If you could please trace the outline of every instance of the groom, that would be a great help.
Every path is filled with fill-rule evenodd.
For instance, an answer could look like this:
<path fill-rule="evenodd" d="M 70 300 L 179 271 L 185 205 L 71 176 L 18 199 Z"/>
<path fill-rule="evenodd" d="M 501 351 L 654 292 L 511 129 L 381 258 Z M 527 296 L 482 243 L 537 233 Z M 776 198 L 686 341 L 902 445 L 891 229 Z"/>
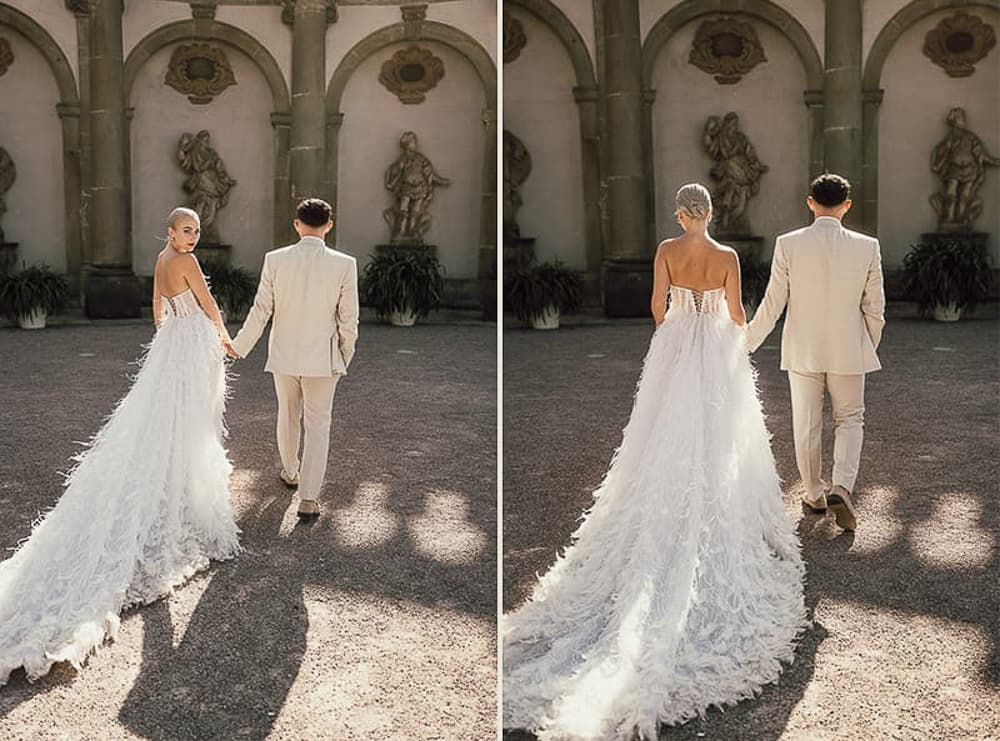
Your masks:
<path fill-rule="evenodd" d="M 255 299 L 243 326 L 228 349 L 233 357 L 245 357 L 253 348 L 273 314 L 265 371 L 272 373 L 278 402 L 277 441 L 282 467 L 280 478 L 289 487 L 297 487 L 300 500 L 298 513 L 301 518 L 319 515 L 317 499 L 325 476 L 329 445 L 332 403 L 337 382 L 346 372 L 355 350 L 359 314 L 356 259 L 326 246 L 324 239 L 333 226 L 331 205 L 321 199 L 307 198 L 298 204 L 294 227 L 301 239 L 297 243 L 266 253 Z M 300 429 L 304 419 L 305 437 L 302 456 L 299 461 Z"/>
<path fill-rule="evenodd" d="M 807 204 L 815 217 L 812 225 L 776 237 L 770 278 L 763 301 L 745 333 L 749 352 L 756 351 L 773 328 L 782 311 L 788 306 L 781 345 L 781 369 L 789 372 L 796 460 L 805 487 L 804 504 L 816 511 L 832 510 L 840 527 L 853 531 L 857 525 L 852 493 L 858 472 L 863 436 L 865 374 L 881 369 L 876 353 L 884 324 L 884 299 L 879 240 L 844 228 L 841 221 L 851 206 L 849 182 L 837 174 L 823 174 L 811 183 Z M 820 478 L 824 390 L 830 394 L 835 428 L 833 487 L 828 494 Z"/>

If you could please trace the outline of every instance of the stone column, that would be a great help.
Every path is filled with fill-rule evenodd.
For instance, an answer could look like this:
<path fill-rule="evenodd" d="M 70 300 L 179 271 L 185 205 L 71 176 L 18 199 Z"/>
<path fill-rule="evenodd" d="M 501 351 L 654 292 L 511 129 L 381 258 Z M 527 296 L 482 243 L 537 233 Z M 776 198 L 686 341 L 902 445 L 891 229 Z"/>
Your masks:
<path fill-rule="evenodd" d="M 878 148 L 879 126 L 879 110 L 883 97 L 883 90 L 869 90 L 864 92 L 863 113 L 863 130 L 864 134 L 862 190 L 863 194 L 861 228 L 867 234 L 876 235 L 878 231 Z"/>
<path fill-rule="evenodd" d="M 91 255 L 92 267 L 87 276 L 85 290 L 85 309 L 88 316 L 94 318 L 138 317 L 140 313 L 140 288 L 132 269 L 132 258 L 127 214 L 125 116 L 122 26 L 123 0 L 103 0 L 92 5 L 90 21 L 90 113 L 91 173 L 89 214 L 87 220 L 91 229 Z"/>
<path fill-rule="evenodd" d="M 862 21 L 861 0 L 825 0 L 824 149 L 825 170 L 845 176 L 852 183 L 852 199 L 856 206 L 848 216 L 848 223 L 860 224 L 863 199 L 862 188 Z"/>
<path fill-rule="evenodd" d="M 647 190 L 642 141 L 642 114 L 641 43 L 638 0 L 604 0 L 605 73 L 606 85 L 607 124 L 609 132 L 606 184 L 609 231 L 608 251 L 604 264 L 604 296 L 606 314 L 611 317 L 645 316 L 649 313 L 649 296 L 651 289 L 651 262 L 652 250 L 647 233 Z"/>
<path fill-rule="evenodd" d="M 326 118 L 325 109 L 326 56 L 325 51 L 328 10 L 327 0 L 295 0 L 293 22 L 292 71 L 292 114 L 290 134 L 290 193 L 293 214 L 295 202 L 307 197 L 329 197 L 324 188 Z"/>

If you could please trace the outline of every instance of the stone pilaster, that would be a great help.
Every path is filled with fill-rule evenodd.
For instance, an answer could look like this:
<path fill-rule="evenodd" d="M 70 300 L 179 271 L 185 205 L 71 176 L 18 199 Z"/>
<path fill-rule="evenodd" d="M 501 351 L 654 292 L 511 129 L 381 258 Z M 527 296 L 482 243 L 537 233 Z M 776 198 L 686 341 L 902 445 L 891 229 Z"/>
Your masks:
<path fill-rule="evenodd" d="M 138 317 L 140 313 L 140 288 L 133 271 L 127 209 L 124 77 L 122 29 L 123 0 L 102 0 L 90 9 L 90 111 L 91 177 L 88 221 L 91 231 L 91 268 L 86 279 L 85 308 L 88 316 L 94 318 Z"/>
<path fill-rule="evenodd" d="M 862 171 L 863 153 L 862 130 L 863 121 L 862 100 L 862 21 L 861 0 L 825 0 L 824 147 L 824 168 L 848 178 L 852 185 L 852 198 L 858 208 L 852 210 L 847 219 L 848 223 L 860 223 L 863 196 Z"/>
<path fill-rule="evenodd" d="M 864 133 L 862 189 L 862 208 L 861 229 L 867 234 L 876 235 L 878 231 L 878 162 L 879 110 L 883 97 L 883 90 L 865 91 L 863 101 L 863 129 Z"/>
<path fill-rule="evenodd" d="M 290 169 L 290 195 L 293 207 L 298 200 L 308 197 L 331 197 L 325 191 L 324 182 L 326 119 L 325 105 L 326 59 L 326 31 L 329 18 L 327 0 L 294 0 L 292 63 L 292 112 L 289 155 Z"/>
<path fill-rule="evenodd" d="M 609 242 L 604 264 L 604 293 L 606 314 L 612 317 L 642 316 L 648 314 L 651 285 L 651 248 L 647 231 L 647 187 L 642 139 L 642 115 L 643 97 L 641 71 L 641 43 L 638 0 L 604 0 L 604 23 L 607 124 L 609 132 L 606 186 L 609 221 Z"/>

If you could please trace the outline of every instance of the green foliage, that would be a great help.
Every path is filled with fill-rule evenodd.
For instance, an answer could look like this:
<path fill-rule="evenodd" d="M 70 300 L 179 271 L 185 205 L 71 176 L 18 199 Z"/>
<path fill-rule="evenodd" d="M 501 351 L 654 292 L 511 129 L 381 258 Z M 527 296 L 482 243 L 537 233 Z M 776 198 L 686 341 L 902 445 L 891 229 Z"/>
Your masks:
<path fill-rule="evenodd" d="M 583 289 L 583 281 L 577 273 L 564 267 L 562 263 L 557 260 L 532 266 L 515 272 L 505 281 L 504 300 L 504 307 L 526 324 L 542 316 L 546 309 L 551 306 L 557 309 L 561 314 L 574 312 L 579 306 Z"/>
<path fill-rule="evenodd" d="M 750 306 L 758 306 L 762 300 L 770 277 L 771 265 L 769 261 L 764 260 L 754 253 L 740 255 L 741 297 L 744 304 Z"/>
<path fill-rule="evenodd" d="M 48 315 L 55 314 L 65 309 L 69 300 L 69 284 L 64 276 L 54 273 L 45 263 L 22 268 L 18 273 L 0 277 L 0 313 L 11 320 L 20 321 L 27 318 L 40 309 Z"/>
<path fill-rule="evenodd" d="M 255 296 L 258 279 L 246 269 L 230 265 L 220 261 L 212 260 L 203 263 L 201 267 L 207 278 L 212 293 L 227 319 L 239 317 L 245 313 L 251 306 Z"/>
<path fill-rule="evenodd" d="M 401 248 L 374 255 L 364 268 L 360 289 L 362 303 L 375 309 L 380 318 L 384 318 L 393 312 L 412 312 L 419 318 L 425 318 L 431 310 L 439 306 L 444 284 L 444 270 L 437 258 L 427 250 L 410 248 Z"/>
<path fill-rule="evenodd" d="M 919 243 L 912 245 L 903 262 L 903 275 L 905 290 L 908 296 L 917 302 L 921 314 L 926 315 L 938 305 L 947 306 L 953 303 L 958 307 L 972 310 L 989 295 L 993 276 L 985 243 L 957 237 L 951 241 L 940 243 Z"/>

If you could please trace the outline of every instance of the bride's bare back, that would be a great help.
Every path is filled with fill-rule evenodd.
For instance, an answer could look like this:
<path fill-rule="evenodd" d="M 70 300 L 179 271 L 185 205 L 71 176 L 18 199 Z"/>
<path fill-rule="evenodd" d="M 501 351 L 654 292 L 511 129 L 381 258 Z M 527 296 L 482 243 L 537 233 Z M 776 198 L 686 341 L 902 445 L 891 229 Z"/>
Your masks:
<path fill-rule="evenodd" d="M 680 237 L 664 240 L 658 247 L 654 263 L 654 284 L 651 307 L 657 326 L 664 320 L 667 307 L 670 285 L 675 285 L 701 292 L 724 288 L 730 315 L 733 321 L 740 325 L 745 324 L 746 319 L 741 299 L 739 259 L 735 250 L 719 243 L 704 233 L 688 232 Z"/>

